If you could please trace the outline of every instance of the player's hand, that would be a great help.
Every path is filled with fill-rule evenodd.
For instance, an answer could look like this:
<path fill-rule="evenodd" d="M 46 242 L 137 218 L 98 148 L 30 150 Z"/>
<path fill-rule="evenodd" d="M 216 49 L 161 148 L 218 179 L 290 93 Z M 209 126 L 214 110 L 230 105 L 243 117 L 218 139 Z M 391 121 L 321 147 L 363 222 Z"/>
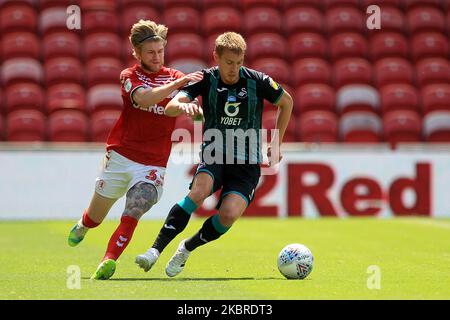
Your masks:
<path fill-rule="evenodd" d="M 267 154 L 269 162 L 269 166 L 272 166 L 277 164 L 281 161 L 283 157 L 280 150 L 281 149 L 279 145 L 275 146 L 269 145 L 268 147 Z"/>
<path fill-rule="evenodd" d="M 202 108 L 195 103 L 181 103 L 179 107 L 179 109 L 183 111 L 183 113 L 184 113 L 192 118 L 196 117 L 200 115 L 203 116 L 203 112 Z"/>
<path fill-rule="evenodd" d="M 200 71 L 196 71 L 198 72 L 191 73 L 187 75 L 186 75 L 180 79 L 180 87 L 182 87 L 186 85 L 195 83 L 202 80 L 203 78 L 203 73 Z"/>

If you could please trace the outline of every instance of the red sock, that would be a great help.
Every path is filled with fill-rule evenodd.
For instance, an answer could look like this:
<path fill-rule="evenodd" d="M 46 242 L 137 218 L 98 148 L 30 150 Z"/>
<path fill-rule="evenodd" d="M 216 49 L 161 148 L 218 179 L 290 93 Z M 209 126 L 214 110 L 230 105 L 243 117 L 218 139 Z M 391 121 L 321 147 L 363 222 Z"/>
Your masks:
<path fill-rule="evenodd" d="M 89 217 L 88 212 L 89 211 L 85 210 L 82 217 L 82 222 L 84 226 L 90 228 L 94 228 L 101 224 L 96 222 L 95 222 Z"/>
<path fill-rule="evenodd" d="M 131 239 L 138 222 L 135 218 L 128 216 L 122 216 L 120 225 L 118 227 L 111 237 L 108 246 L 107 250 L 104 257 L 102 261 L 109 259 L 117 260 L 127 246 Z"/>

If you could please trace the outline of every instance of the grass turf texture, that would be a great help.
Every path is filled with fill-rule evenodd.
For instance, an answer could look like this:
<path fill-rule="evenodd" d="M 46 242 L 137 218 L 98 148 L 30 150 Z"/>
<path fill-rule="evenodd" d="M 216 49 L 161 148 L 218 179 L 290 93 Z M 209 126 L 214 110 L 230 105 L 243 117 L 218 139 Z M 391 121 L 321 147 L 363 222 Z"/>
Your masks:
<path fill-rule="evenodd" d="M 167 247 L 151 271 L 145 273 L 134 264 L 135 256 L 145 251 L 152 242 L 160 228 L 162 221 L 141 221 L 130 244 L 118 262 L 116 273 L 109 281 L 95 281 L 89 280 L 104 253 L 109 238 L 117 225 L 118 221 L 105 221 L 98 229 L 90 230 L 84 240 L 78 247 L 70 248 L 67 243 L 68 232 L 75 221 L 11 222 L 0 222 L 0 299 L 236 299 L 292 299 L 450 299 L 450 287 L 449 266 L 450 220 L 439 220 L 412 218 L 380 219 L 363 218 L 351 219 L 259 219 L 241 218 L 222 239 L 199 248 L 190 257 L 183 272 L 175 278 L 167 278 L 164 268 L 181 239 L 190 236 L 201 226 L 203 219 L 193 219 L 184 232 Z M 315 257 L 314 269 L 306 280 L 285 280 L 277 269 L 277 256 L 282 247 L 295 242 L 307 245 Z M 67 285 L 70 275 L 67 271 L 70 265 L 80 266 L 81 274 L 81 289 L 68 289 Z M 369 290 L 367 286 L 370 265 L 379 266 L 381 273 L 381 288 Z"/>

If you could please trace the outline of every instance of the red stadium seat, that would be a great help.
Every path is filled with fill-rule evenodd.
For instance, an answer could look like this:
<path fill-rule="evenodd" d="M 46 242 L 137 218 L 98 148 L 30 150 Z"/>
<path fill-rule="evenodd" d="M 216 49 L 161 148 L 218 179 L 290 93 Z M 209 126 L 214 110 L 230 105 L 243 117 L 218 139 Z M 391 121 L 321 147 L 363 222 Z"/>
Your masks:
<path fill-rule="evenodd" d="M 286 31 L 289 35 L 293 35 L 294 33 L 307 32 L 319 33 L 323 33 L 324 29 L 324 19 L 322 13 L 317 9 L 313 7 L 296 7 L 289 9 L 287 9 L 284 15 L 284 23 Z"/>
<path fill-rule="evenodd" d="M 106 110 L 102 111 L 96 112 L 91 116 L 91 140 L 94 142 L 106 142 L 108 136 L 111 130 L 114 126 L 121 115 L 121 111 L 115 110 Z"/>
<path fill-rule="evenodd" d="M 406 84 L 391 84 L 384 86 L 380 89 L 381 104 L 381 108 L 384 115 L 385 114 L 393 110 L 407 110 L 416 112 L 420 112 L 420 102 L 418 93 L 414 86 L 404 83 Z"/>
<path fill-rule="evenodd" d="M 147 20 L 156 21 L 160 17 L 160 13 L 156 10 L 147 4 L 146 5 L 134 6 L 128 7 L 130 6 L 125 6 L 122 12 L 121 21 L 122 35 L 127 36 L 127 38 L 131 31 L 132 26 L 140 20 Z"/>
<path fill-rule="evenodd" d="M 1 77 L 4 87 L 14 83 L 26 82 L 30 82 L 38 84 L 41 84 L 43 79 L 43 71 L 40 62 L 34 59 L 30 58 L 16 58 L 12 59 L 9 59 L 3 62 L 3 66 L 1 70 Z"/>
<path fill-rule="evenodd" d="M 315 7 L 320 10 L 322 10 L 322 3 L 321 1 L 313 0 L 281 0 L 281 5 L 284 11 L 300 6 L 301 7 Z"/>
<path fill-rule="evenodd" d="M 121 94 L 121 89 L 120 85 L 102 84 L 90 88 L 87 93 L 87 108 L 88 112 L 94 112 L 102 110 L 123 110 L 123 102 Z"/>
<path fill-rule="evenodd" d="M 245 13 L 245 25 L 244 30 L 247 35 L 250 36 L 257 33 L 267 32 L 282 33 L 282 22 L 283 18 L 281 14 L 277 9 L 270 7 L 257 7 L 249 9 Z"/>
<path fill-rule="evenodd" d="M 389 142 L 394 148 L 398 143 L 421 142 L 422 123 L 421 118 L 418 113 L 408 110 L 397 110 L 395 111 L 391 111 L 385 114 L 383 118 L 383 124 L 385 141 Z"/>
<path fill-rule="evenodd" d="M 40 111 L 44 111 L 44 93 L 40 86 L 36 84 L 30 83 L 18 83 L 7 87 L 5 94 L 5 103 L 7 112 L 11 112 L 20 109 L 32 109 Z"/>
<path fill-rule="evenodd" d="M 386 5 L 380 4 L 381 10 L 381 30 L 372 30 L 367 34 L 370 36 L 379 32 L 391 32 L 404 33 L 406 30 L 405 25 L 406 27 L 406 19 L 403 13 L 399 7 L 395 5 L 391 6 L 392 5 Z M 371 4 L 376 1 L 369 0 Z M 362 7 L 367 8 L 370 4 Z M 390 0 L 393 4 L 395 1 Z"/>
<path fill-rule="evenodd" d="M 204 50 L 203 45 L 204 41 L 200 35 L 192 33 L 178 33 L 180 34 L 171 35 L 170 40 L 167 45 L 166 50 L 166 55 L 167 61 L 171 62 L 176 59 L 187 58 L 198 59 L 202 59 L 204 54 Z"/>
<path fill-rule="evenodd" d="M 407 12 L 407 18 L 409 30 L 410 34 L 415 34 L 419 32 L 428 32 L 432 31 L 445 33 L 446 23 L 443 11 L 435 7 L 417 6 Z"/>
<path fill-rule="evenodd" d="M 319 83 L 330 84 L 332 74 L 330 65 L 325 60 L 316 58 L 304 58 L 296 61 L 293 66 L 293 85 L 296 86 L 312 83 Z"/>
<path fill-rule="evenodd" d="M 447 23 L 447 34 L 450 34 L 450 23 L 447 22 L 450 21 L 450 7 L 449 5 L 446 17 Z"/>
<path fill-rule="evenodd" d="M 94 33 L 86 36 L 84 42 L 84 58 L 87 60 L 95 58 L 106 57 L 120 59 L 122 58 L 122 44 L 120 39 L 118 35 L 113 33 Z"/>
<path fill-rule="evenodd" d="M 424 86 L 429 84 L 438 83 L 450 83 L 450 64 L 448 59 L 440 58 L 430 58 L 421 60 L 416 64 L 417 74 L 417 81 L 419 86 Z"/>
<path fill-rule="evenodd" d="M 289 37 L 288 50 L 292 60 L 295 60 L 303 58 L 320 58 L 324 59 L 328 58 L 328 46 L 327 42 L 323 36 L 319 34 L 315 33 L 299 33 Z"/>
<path fill-rule="evenodd" d="M 326 11 L 325 19 L 327 27 L 327 29 L 330 34 L 334 34 L 342 32 L 355 32 L 359 33 L 364 34 L 366 25 L 365 24 L 365 16 L 358 8 L 352 7 L 347 6 L 345 7 L 334 7 Z"/>
<path fill-rule="evenodd" d="M 442 57 L 448 59 L 449 51 L 449 42 L 447 37 L 440 33 L 431 32 L 433 33 L 421 33 L 412 37 L 412 58 L 416 61 L 423 58 L 430 57 Z"/>
<path fill-rule="evenodd" d="M 43 52 L 44 60 L 46 60 L 57 57 L 68 57 L 81 58 L 81 42 L 79 37 L 76 33 L 70 32 L 55 32 L 57 33 L 52 33 L 44 37 L 43 46 Z"/>
<path fill-rule="evenodd" d="M 351 57 L 356 57 L 367 58 L 368 52 L 368 45 L 366 40 L 361 34 L 357 33 L 340 33 L 335 35 L 330 38 L 330 55 L 333 60 L 337 60 L 342 58 Z"/>
<path fill-rule="evenodd" d="M 115 12 L 107 11 L 99 11 L 90 11 L 83 13 L 82 20 L 82 31 L 84 35 L 100 32 L 106 32 L 118 34 L 119 30 L 119 21 L 117 16 Z"/>
<path fill-rule="evenodd" d="M 65 0 L 40 0 L 39 2 L 39 6 L 40 10 L 42 10 L 53 7 L 59 7 L 63 6 L 67 8 L 67 7 L 71 5 L 78 4 L 79 1 Z"/>
<path fill-rule="evenodd" d="M 40 12 L 39 20 L 40 31 L 44 36 L 53 32 L 68 32 L 67 23 L 68 16 L 67 13 L 67 7 L 57 6 L 59 7 L 52 7 L 45 9 Z"/>
<path fill-rule="evenodd" d="M 344 114 L 349 112 L 360 111 L 368 112 L 379 113 L 380 105 L 380 99 L 379 94 L 377 90 L 371 86 L 367 85 L 355 84 L 342 86 L 336 93 L 336 109 L 338 114 Z"/>
<path fill-rule="evenodd" d="M 0 57 L 3 57 L 3 59 L 7 59 L 21 57 L 25 57 L 37 59 L 40 59 L 40 43 L 36 35 L 32 33 L 26 32 L 13 32 L 4 34 L 3 38 L 1 42 L 1 48 Z"/>
<path fill-rule="evenodd" d="M 34 8 L 36 5 L 37 0 L 1 0 L 0 3 L 0 9 L 10 6 L 19 5 L 27 5 L 30 7 Z"/>
<path fill-rule="evenodd" d="M 425 139 L 428 143 L 450 143 L 450 111 L 434 111 L 429 113 L 424 117 L 423 122 L 423 131 Z"/>
<path fill-rule="evenodd" d="M 50 141 L 57 142 L 83 142 L 88 141 L 89 131 L 89 125 L 88 120 L 85 114 L 76 110 L 62 110 L 53 112 L 48 118 L 48 137 Z"/>
<path fill-rule="evenodd" d="M 404 0 L 404 4 L 406 9 L 408 10 L 413 8 L 417 6 L 434 6 L 438 8 L 442 8 L 441 6 L 443 1 L 439 0 Z"/>
<path fill-rule="evenodd" d="M 271 141 L 272 137 L 271 129 L 275 129 L 276 125 L 277 115 L 278 110 L 268 110 L 263 113 L 262 120 L 262 129 L 267 130 L 267 141 Z M 295 116 L 291 116 L 291 120 L 289 122 L 283 138 L 283 142 L 292 142 L 296 141 L 296 125 Z"/>
<path fill-rule="evenodd" d="M 170 34 L 179 33 L 199 33 L 201 20 L 201 16 L 199 11 L 191 7 L 175 7 L 168 9 L 164 10 L 164 17 L 165 25 L 170 29 Z"/>
<path fill-rule="evenodd" d="M 123 70 L 123 66 L 121 61 L 117 59 L 113 58 L 97 58 L 88 61 L 86 70 L 86 74 L 87 86 L 91 87 L 98 84 L 113 84 L 118 83 L 120 76 L 121 71 Z"/>
<path fill-rule="evenodd" d="M 161 0 L 161 3 L 163 10 L 169 10 L 174 7 L 178 7 L 182 6 L 186 7 L 190 7 L 199 9 L 200 1 L 196 0 Z"/>
<path fill-rule="evenodd" d="M 72 58 L 68 57 L 62 57 L 60 58 L 54 58 L 45 62 L 44 68 L 45 70 L 45 77 L 46 85 L 49 86 L 55 84 L 64 82 L 68 82 L 83 83 L 84 79 L 83 67 L 79 59 Z"/>
<path fill-rule="evenodd" d="M 423 87 L 421 91 L 423 108 L 424 114 L 431 112 L 431 111 L 442 110 L 450 111 L 450 84 L 431 84 Z"/>
<path fill-rule="evenodd" d="M 1 113 L 0 114 L 0 141 L 3 141 L 5 136 L 5 126 L 3 117 Z M 1 94 L 0 97 L 1 99 Z"/>
<path fill-rule="evenodd" d="M 4 102 L 4 97 L 2 93 L 2 87 L 0 87 L 0 115 L 4 112 L 3 108 Z"/>
<path fill-rule="evenodd" d="M 335 114 L 331 112 L 327 111 L 308 111 L 303 114 L 299 118 L 299 137 L 302 142 L 317 143 L 332 143 L 338 141 L 338 120 Z"/>
<path fill-rule="evenodd" d="M 338 61 L 334 64 L 334 83 L 336 88 L 339 88 L 345 85 L 350 84 L 372 84 L 372 66 L 367 60 L 360 58 L 346 58 Z"/>
<path fill-rule="evenodd" d="M 335 90 L 328 85 L 324 84 L 317 83 L 315 84 L 308 84 L 298 87 L 295 92 L 294 109 L 297 113 L 301 113 L 306 112 L 313 110 L 323 110 L 328 111 L 335 112 Z"/>
<path fill-rule="evenodd" d="M 373 36 L 370 41 L 371 53 L 372 59 L 375 60 L 388 57 L 399 57 L 408 59 L 409 55 L 409 49 L 408 42 L 403 34 L 390 32 L 381 32 Z"/>
<path fill-rule="evenodd" d="M 290 84 L 290 68 L 288 64 L 284 60 L 276 58 L 263 58 L 254 61 L 251 65 L 253 69 L 260 71 L 268 75 L 273 78 L 276 82 L 281 83 L 285 83 Z"/>
<path fill-rule="evenodd" d="M 393 83 L 405 83 L 409 84 L 414 83 L 414 73 L 413 68 L 410 62 L 403 58 L 385 58 L 377 61 L 375 65 L 375 85 L 378 87 Z"/>
<path fill-rule="evenodd" d="M 203 22 L 203 29 L 204 33 L 208 36 L 217 33 L 221 33 L 227 31 L 233 31 L 240 32 L 241 28 L 241 22 L 242 16 L 240 12 L 236 9 L 228 7 L 218 7 L 216 8 L 212 8 L 204 11 L 202 20 Z"/>
<path fill-rule="evenodd" d="M 116 0 L 79 0 L 80 4 L 79 5 L 82 11 L 84 12 L 97 10 L 102 11 L 109 11 L 113 12 L 117 10 L 118 5 Z"/>
<path fill-rule="evenodd" d="M 274 33 L 259 33 L 249 37 L 247 42 L 248 48 L 247 56 L 246 56 L 248 60 L 252 61 L 259 58 L 277 58 L 286 59 L 286 50 L 287 44 L 285 38 L 278 34 Z"/>
<path fill-rule="evenodd" d="M 7 132 L 6 139 L 9 141 L 44 141 L 46 133 L 46 119 L 44 114 L 39 111 L 35 110 L 18 110 L 9 114 L 7 118 Z"/>
<path fill-rule="evenodd" d="M 203 8 L 205 9 L 209 9 L 215 7 L 221 7 L 228 6 L 239 9 L 240 7 L 240 1 L 238 0 L 203 0 L 202 3 Z"/>
<path fill-rule="evenodd" d="M 241 0 L 241 5 L 244 10 L 248 10 L 255 7 L 266 6 L 270 6 L 277 9 L 278 8 L 279 8 L 281 4 L 281 0 Z"/>
<path fill-rule="evenodd" d="M 384 7 L 382 8 L 395 7 L 401 9 L 403 5 L 403 0 L 361 0 L 361 6 L 362 8 L 366 8 L 370 6 L 371 5 L 376 5 Z"/>
<path fill-rule="evenodd" d="M 194 72 L 204 69 L 208 68 L 208 66 L 203 60 L 195 59 L 178 59 L 173 61 L 168 65 L 171 67 L 184 73 L 184 74 L 188 74 Z"/>
<path fill-rule="evenodd" d="M 19 4 L 15 5 L 10 5 L 1 9 L 0 12 L 0 29 L 3 34 L 6 34 L 10 32 L 35 32 L 37 26 L 38 20 L 38 16 L 34 8 L 26 4 Z"/>
<path fill-rule="evenodd" d="M 382 123 L 381 119 L 376 115 L 370 112 L 358 111 L 345 113 L 340 119 L 339 128 L 340 135 L 343 142 L 352 143 L 376 143 L 382 141 L 382 131 L 383 133 Z"/>
<path fill-rule="evenodd" d="M 49 87 L 47 91 L 47 112 L 50 114 L 56 111 L 61 110 L 66 110 L 71 109 L 78 110 L 83 112 L 87 112 L 86 107 L 85 91 L 82 86 L 76 83 L 62 83 Z"/>
<path fill-rule="evenodd" d="M 325 11 L 328 10 L 329 10 L 334 7 L 345 7 L 343 6 L 353 7 L 359 9 L 359 1 L 361 0 L 322 0 L 323 3 Z"/>
<path fill-rule="evenodd" d="M 155 8 L 159 6 L 160 0 L 119 0 L 120 4 L 120 7 L 123 9 L 128 8 L 132 6 L 146 6 Z"/>

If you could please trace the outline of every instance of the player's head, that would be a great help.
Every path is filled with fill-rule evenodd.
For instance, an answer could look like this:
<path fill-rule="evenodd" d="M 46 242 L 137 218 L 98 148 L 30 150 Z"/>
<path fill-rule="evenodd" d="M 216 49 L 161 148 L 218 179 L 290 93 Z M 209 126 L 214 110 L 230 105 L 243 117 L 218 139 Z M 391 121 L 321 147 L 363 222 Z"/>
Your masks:
<path fill-rule="evenodd" d="M 227 84 L 233 84 L 239 81 L 240 72 L 240 68 L 243 64 L 247 45 L 245 40 L 240 34 L 233 32 L 227 32 L 218 36 L 215 42 L 214 57 L 215 62 L 217 63 L 222 81 Z"/>
<path fill-rule="evenodd" d="M 167 36 L 168 28 L 163 25 L 159 25 L 152 21 L 148 20 L 141 20 L 133 25 L 131 31 L 129 38 L 133 48 L 133 56 L 140 61 L 143 68 L 151 72 L 158 72 L 164 64 L 164 49 L 167 42 Z"/>

